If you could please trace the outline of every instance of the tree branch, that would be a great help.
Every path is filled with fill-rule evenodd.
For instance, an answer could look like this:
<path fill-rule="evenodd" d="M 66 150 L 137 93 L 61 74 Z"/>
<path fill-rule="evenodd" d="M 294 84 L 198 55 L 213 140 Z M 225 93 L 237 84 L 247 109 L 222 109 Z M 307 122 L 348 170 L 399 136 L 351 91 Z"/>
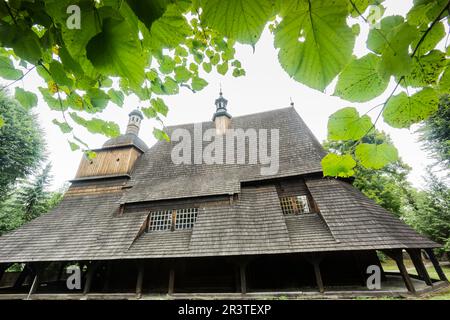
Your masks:
<path fill-rule="evenodd" d="M 450 8 L 450 1 L 447 2 L 447 3 L 438 15 L 427 29 L 419 40 L 416 46 L 411 55 L 411 57 L 415 57 L 414 56 L 417 52 L 420 46 L 435 24 L 439 22 L 440 20 L 440 18 L 445 11 Z"/>
<path fill-rule="evenodd" d="M 0 92 L 12 85 L 21 80 L 29 73 L 34 69 L 35 69 L 36 66 L 34 66 L 29 69 L 27 69 L 27 71 L 19 78 L 6 85 L 1 88 L 0 87 Z"/>

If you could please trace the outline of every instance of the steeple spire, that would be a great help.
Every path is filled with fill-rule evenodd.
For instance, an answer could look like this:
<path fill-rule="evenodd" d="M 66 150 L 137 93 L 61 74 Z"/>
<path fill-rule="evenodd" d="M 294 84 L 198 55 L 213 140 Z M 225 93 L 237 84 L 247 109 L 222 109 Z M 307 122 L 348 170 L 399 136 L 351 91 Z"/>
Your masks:
<path fill-rule="evenodd" d="M 219 97 L 215 101 L 216 108 L 216 112 L 214 113 L 212 121 L 216 122 L 215 123 L 216 131 L 217 134 L 224 134 L 228 128 L 229 128 L 230 124 L 231 115 L 228 113 L 227 108 L 228 100 L 223 97 L 222 89 L 220 85 Z"/>
<path fill-rule="evenodd" d="M 223 116 L 225 116 L 231 119 L 231 115 L 227 112 L 227 108 L 228 100 L 223 97 L 222 89 L 220 85 L 219 98 L 215 99 L 216 111 L 214 114 L 212 120 L 215 121 L 216 117 Z"/>
<path fill-rule="evenodd" d="M 137 109 L 134 109 L 129 115 L 129 121 L 127 127 L 126 134 L 133 134 L 137 136 L 138 136 L 140 128 L 141 121 L 143 120 L 143 115 L 141 111 Z"/>

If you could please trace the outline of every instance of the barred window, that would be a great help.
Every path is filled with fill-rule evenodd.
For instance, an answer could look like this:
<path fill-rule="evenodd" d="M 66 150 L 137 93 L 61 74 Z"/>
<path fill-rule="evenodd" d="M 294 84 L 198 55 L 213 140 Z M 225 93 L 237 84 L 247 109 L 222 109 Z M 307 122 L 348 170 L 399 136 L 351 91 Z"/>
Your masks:
<path fill-rule="evenodd" d="M 175 230 L 176 229 L 188 229 L 193 228 L 195 222 L 197 217 L 198 212 L 198 208 L 189 208 L 187 209 L 180 209 L 176 210 Z"/>
<path fill-rule="evenodd" d="M 280 197 L 280 203 L 282 208 L 283 214 L 287 215 L 298 214 L 311 213 L 311 209 L 309 204 L 307 195 L 302 195 L 298 196 Z"/>
<path fill-rule="evenodd" d="M 172 210 L 163 210 L 161 211 L 155 211 L 150 213 L 150 221 L 148 231 L 157 231 L 170 230 L 172 226 Z"/>
<path fill-rule="evenodd" d="M 179 230 L 190 229 L 194 226 L 197 216 L 198 212 L 198 208 L 184 208 L 186 209 L 167 210 L 155 211 L 150 213 L 150 219 L 148 227 L 148 232 L 156 231 Z"/>

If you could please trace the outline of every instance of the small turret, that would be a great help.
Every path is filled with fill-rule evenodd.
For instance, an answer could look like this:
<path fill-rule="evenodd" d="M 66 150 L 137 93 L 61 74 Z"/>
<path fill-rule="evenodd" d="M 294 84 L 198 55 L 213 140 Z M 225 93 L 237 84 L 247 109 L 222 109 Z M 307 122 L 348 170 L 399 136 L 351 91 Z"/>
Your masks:
<path fill-rule="evenodd" d="M 141 121 L 143 120 L 143 115 L 140 110 L 134 109 L 129 115 L 129 120 L 126 131 L 126 134 L 133 134 L 137 136 L 138 136 L 140 128 Z"/>
<path fill-rule="evenodd" d="M 212 121 L 216 122 L 215 123 L 216 131 L 217 134 L 224 134 L 229 127 L 230 127 L 231 117 L 227 110 L 227 105 L 228 101 L 223 97 L 222 90 L 220 90 L 219 98 L 215 100 L 216 110 L 216 112 L 214 113 Z"/>

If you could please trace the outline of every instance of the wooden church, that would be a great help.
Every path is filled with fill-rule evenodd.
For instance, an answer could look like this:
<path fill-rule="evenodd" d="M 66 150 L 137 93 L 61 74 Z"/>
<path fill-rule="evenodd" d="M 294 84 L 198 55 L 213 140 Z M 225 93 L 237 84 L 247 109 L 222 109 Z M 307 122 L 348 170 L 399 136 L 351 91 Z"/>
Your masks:
<path fill-rule="evenodd" d="M 400 272 L 396 275 L 405 291 L 414 292 L 418 280 L 431 287 L 438 279 L 430 279 L 422 261 L 422 254 L 426 252 L 442 281 L 447 281 L 431 249 L 440 246 L 421 235 L 369 199 L 351 185 L 351 181 L 323 177 L 321 160 L 326 153 L 293 107 L 231 118 L 227 110 L 227 100 L 220 95 L 212 121 L 167 127 L 169 137 L 177 128 L 194 136 L 196 128 L 216 129 L 216 138 L 231 129 L 278 130 L 278 171 L 270 175 L 262 175 L 261 163 L 174 163 L 171 155 L 177 141 L 159 141 L 150 148 L 138 137 L 142 114 L 137 110 L 130 113 L 126 134 L 106 141 L 96 152 L 95 159 L 82 158 L 78 171 L 62 201 L 55 209 L 14 231 L 0 237 L 0 294 L 34 295 L 43 294 L 70 294 L 79 295 L 120 293 L 127 294 L 227 293 L 246 294 L 262 292 L 326 292 L 331 288 L 336 291 L 365 286 L 368 266 L 381 266 L 376 251 L 381 251 L 395 260 Z M 66 287 L 67 267 L 73 265 L 80 266 L 81 288 L 70 290 Z M 418 276 L 409 276 L 402 258 L 408 252 L 417 270 Z M 247 140 L 234 147 L 247 160 L 253 151 Z M 22 269 L 12 280 L 7 268 L 21 263 Z M 389 274 L 381 271 L 382 287 Z"/>

